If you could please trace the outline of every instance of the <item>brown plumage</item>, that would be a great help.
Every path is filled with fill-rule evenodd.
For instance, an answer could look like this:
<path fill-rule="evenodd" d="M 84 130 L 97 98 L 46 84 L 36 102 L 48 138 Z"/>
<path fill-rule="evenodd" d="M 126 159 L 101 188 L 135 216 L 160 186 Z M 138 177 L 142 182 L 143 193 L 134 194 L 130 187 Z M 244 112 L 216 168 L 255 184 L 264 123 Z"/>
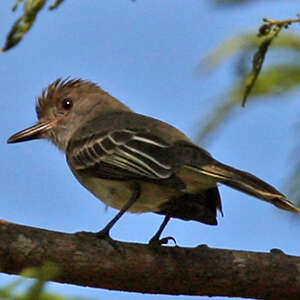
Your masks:
<path fill-rule="evenodd" d="M 12 136 L 8 141 L 10 143 L 19 142 L 37 138 L 47 138 L 66 153 L 67 161 L 76 178 L 97 197 L 108 205 L 121 210 L 113 221 L 109 223 L 101 233 L 107 234 L 112 226 L 125 211 L 136 212 L 153 212 L 165 215 L 165 220 L 160 229 L 151 241 L 158 241 L 161 231 L 171 217 L 187 220 L 193 220 L 212 225 L 217 224 L 216 215 L 217 210 L 222 211 L 221 202 L 217 184 L 220 183 L 273 204 L 279 208 L 299 213 L 300 209 L 295 206 L 282 194 L 273 187 L 253 175 L 218 162 L 207 152 L 194 144 L 180 131 L 167 123 L 136 113 L 104 91 L 94 83 L 78 79 L 66 80 L 58 79 L 47 88 L 38 99 L 36 109 L 39 121 L 36 125 Z"/>

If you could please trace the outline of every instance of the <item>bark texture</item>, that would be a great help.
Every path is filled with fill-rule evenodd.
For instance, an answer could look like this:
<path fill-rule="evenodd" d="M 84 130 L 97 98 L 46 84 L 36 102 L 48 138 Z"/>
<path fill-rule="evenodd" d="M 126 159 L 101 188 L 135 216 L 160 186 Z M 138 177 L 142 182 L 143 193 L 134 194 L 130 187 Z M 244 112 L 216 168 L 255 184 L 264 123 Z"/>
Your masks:
<path fill-rule="evenodd" d="M 159 294 L 173 294 L 241 297 L 259 299 L 295 299 L 300 300 L 300 257 L 286 255 L 282 251 L 274 249 L 269 253 L 263 253 L 217 249 L 201 246 L 193 248 L 154 246 L 132 243 L 127 243 L 96 238 L 93 234 L 71 234 L 56 232 L 14 224 L 4 221 L 0 221 L 0 266 L 1 272 L 11 274 L 18 274 L 26 267 L 42 266 L 46 262 L 52 262 L 58 265 L 60 270 L 59 274 L 54 281 L 71 284 L 117 290 Z"/>

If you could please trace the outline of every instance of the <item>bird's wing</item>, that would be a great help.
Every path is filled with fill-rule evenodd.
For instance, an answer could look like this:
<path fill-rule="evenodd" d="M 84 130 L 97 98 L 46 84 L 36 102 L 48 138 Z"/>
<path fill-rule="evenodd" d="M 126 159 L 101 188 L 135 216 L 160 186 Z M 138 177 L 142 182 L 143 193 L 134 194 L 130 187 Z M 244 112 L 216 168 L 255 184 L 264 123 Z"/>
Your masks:
<path fill-rule="evenodd" d="M 110 131 L 102 132 L 98 134 L 92 134 L 83 138 L 74 138 L 70 143 L 67 150 L 67 159 L 72 168 L 77 171 L 85 171 L 92 175 L 106 178 L 117 179 L 143 178 L 154 179 L 165 179 L 170 178 L 173 174 L 174 169 L 172 165 L 170 151 L 170 145 L 158 137 L 147 132 L 129 129 L 119 129 Z"/>

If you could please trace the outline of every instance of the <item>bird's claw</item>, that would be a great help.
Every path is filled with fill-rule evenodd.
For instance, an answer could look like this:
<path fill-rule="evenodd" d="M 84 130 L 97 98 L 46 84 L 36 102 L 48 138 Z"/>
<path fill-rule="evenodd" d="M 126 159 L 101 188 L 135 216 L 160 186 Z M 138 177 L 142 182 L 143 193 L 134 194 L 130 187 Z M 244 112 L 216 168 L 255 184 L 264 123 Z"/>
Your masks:
<path fill-rule="evenodd" d="M 111 244 L 115 241 L 110 237 L 109 233 L 110 232 L 106 230 L 102 230 L 98 232 L 89 232 L 83 231 L 77 232 L 74 234 L 80 237 L 90 237 L 95 238 L 99 240 L 105 240 L 109 242 Z"/>
<path fill-rule="evenodd" d="M 176 246 L 177 246 L 177 242 L 176 242 L 175 238 L 174 238 L 170 236 L 166 237 L 165 237 L 161 239 L 159 239 L 155 237 L 154 237 L 149 241 L 149 245 L 154 246 L 159 246 L 168 244 L 169 241 L 173 241 L 175 245 Z"/>
<path fill-rule="evenodd" d="M 110 236 L 109 231 L 108 231 L 104 229 L 103 230 L 99 230 L 101 231 L 95 233 L 96 237 L 100 239 L 112 240 L 112 238 Z"/>

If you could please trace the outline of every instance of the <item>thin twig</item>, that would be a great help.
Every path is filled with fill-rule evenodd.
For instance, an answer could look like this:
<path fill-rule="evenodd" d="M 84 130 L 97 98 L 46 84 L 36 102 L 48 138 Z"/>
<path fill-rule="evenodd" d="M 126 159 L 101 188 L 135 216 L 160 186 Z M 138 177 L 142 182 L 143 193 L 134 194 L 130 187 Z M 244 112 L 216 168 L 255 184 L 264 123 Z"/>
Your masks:
<path fill-rule="evenodd" d="M 279 34 L 282 28 L 286 29 L 293 23 L 300 23 L 300 16 L 298 13 L 296 19 L 292 19 L 277 21 L 272 19 L 266 18 L 262 19 L 265 23 L 259 29 L 258 37 L 264 37 L 264 38 L 255 54 L 254 55 L 253 60 L 252 69 L 249 75 L 247 76 L 245 90 L 243 98 L 242 106 L 245 106 L 246 101 L 255 84 L 258 77 L 261 71 L 265 58 L 267 51 L 269 47 L 273 41 Z"/>

